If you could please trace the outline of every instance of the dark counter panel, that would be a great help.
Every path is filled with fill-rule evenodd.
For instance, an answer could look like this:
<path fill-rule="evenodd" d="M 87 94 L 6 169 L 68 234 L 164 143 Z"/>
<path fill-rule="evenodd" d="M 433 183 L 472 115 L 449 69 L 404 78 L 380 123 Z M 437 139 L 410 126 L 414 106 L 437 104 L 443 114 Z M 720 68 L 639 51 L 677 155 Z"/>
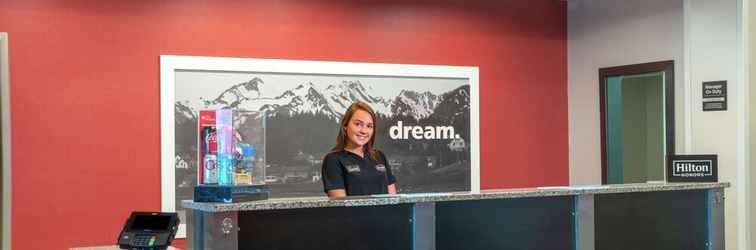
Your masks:
<path fill-rule="evenodd" d="M 355 249 L 374 250 L 390 249 L 395 250 L 412 250 L 412 226 L 411 221 L 413 204 L 355 207 L 338 207 L 252 211 L 242 211 L 239 215 L 239 249 L 250 250 L 255 249 L 278 250 L 301 249 L 315 250 L 319 249 L 330 250 L 351 250 Z"/>
<path fill-rule="evenodd" d="M 437 250 L 478 249 L 507 249 L 572 250 L 574 242 L 574 222 L 572 212 L 574 208 L 574 196 L 559 196 L 544 198 L 527 198 L 440 202 L 436 204 L 436 246 Z"/>
<path fill-rule="evenodd" d="M 707 201 L 706 190 L 691 190 L 685 191 L 634 193 L 601 194 L 595 196 L 595 222 L 596 250 L 603 250 L 663 249 L 668 250 L 682 249 L 687 250 L 707 249 L 708 230 L 707 223 Z"/>

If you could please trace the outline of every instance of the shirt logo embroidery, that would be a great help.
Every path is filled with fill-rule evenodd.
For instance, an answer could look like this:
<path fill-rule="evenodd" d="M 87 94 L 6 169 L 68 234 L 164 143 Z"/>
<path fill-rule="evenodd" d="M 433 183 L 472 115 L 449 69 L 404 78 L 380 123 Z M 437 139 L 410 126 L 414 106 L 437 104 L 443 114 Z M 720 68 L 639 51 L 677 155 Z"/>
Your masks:
<path fill-rule="evenodd" d="M 381 164 L 379 164 L 375 166 L 376 170 L 380 172 L 385 172 L 386 170 L 386 169 L 385 165 Z"/>
<path fill-rule="evenodd" d="M 352 165 L 347 165 L 345 166 L 347 170 L 348 173 L 353 173 L 360 172 L 360 168 L 359 165 L 354 164 Z"/>

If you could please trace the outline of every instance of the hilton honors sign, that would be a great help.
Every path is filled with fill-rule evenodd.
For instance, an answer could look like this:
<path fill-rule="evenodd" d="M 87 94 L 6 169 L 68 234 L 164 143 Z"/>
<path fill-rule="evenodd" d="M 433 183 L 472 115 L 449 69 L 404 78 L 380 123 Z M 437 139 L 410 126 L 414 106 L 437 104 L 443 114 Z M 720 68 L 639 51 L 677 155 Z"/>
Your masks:
<path fill-rule="evenodd" d="M 717 171 L 717 155 L 674 155 L 669 158 L 667 166 L 667 182 L 718 182 Z"/>

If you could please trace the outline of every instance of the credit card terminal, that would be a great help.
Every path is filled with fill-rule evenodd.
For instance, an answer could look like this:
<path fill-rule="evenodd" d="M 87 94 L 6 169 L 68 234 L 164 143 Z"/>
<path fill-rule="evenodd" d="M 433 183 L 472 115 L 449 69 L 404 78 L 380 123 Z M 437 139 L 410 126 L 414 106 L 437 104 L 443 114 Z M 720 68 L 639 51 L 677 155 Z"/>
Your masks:
<path fill-rule="evenodd" d="M 161 250 L 166 249 L 174 238 L 179 224 L 179 219 L 177 213 L 151 212 L 142 212 L 136 211 L 131 213 L 120 234 L 118 240 L 119 249 L 142 250 Z"/>

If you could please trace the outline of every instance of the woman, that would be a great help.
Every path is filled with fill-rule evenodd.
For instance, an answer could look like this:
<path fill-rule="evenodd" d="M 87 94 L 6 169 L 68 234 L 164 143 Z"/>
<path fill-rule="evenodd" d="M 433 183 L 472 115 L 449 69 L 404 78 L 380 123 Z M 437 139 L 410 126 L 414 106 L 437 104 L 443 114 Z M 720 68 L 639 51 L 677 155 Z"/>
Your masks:
<path fill-rule="evenodd" d="M 374 148 L 375 134 L 375 114 L 372 108 L 366 103 L 357 101 L 350 106 L 342 118 L 336 144 L 324 158 L 322 168 L 322 179 L 325 191 L 329 197 L 342 197 L 350 195 L 396 194 L 396 180 L 392 173 L 385 155 Z"/>

